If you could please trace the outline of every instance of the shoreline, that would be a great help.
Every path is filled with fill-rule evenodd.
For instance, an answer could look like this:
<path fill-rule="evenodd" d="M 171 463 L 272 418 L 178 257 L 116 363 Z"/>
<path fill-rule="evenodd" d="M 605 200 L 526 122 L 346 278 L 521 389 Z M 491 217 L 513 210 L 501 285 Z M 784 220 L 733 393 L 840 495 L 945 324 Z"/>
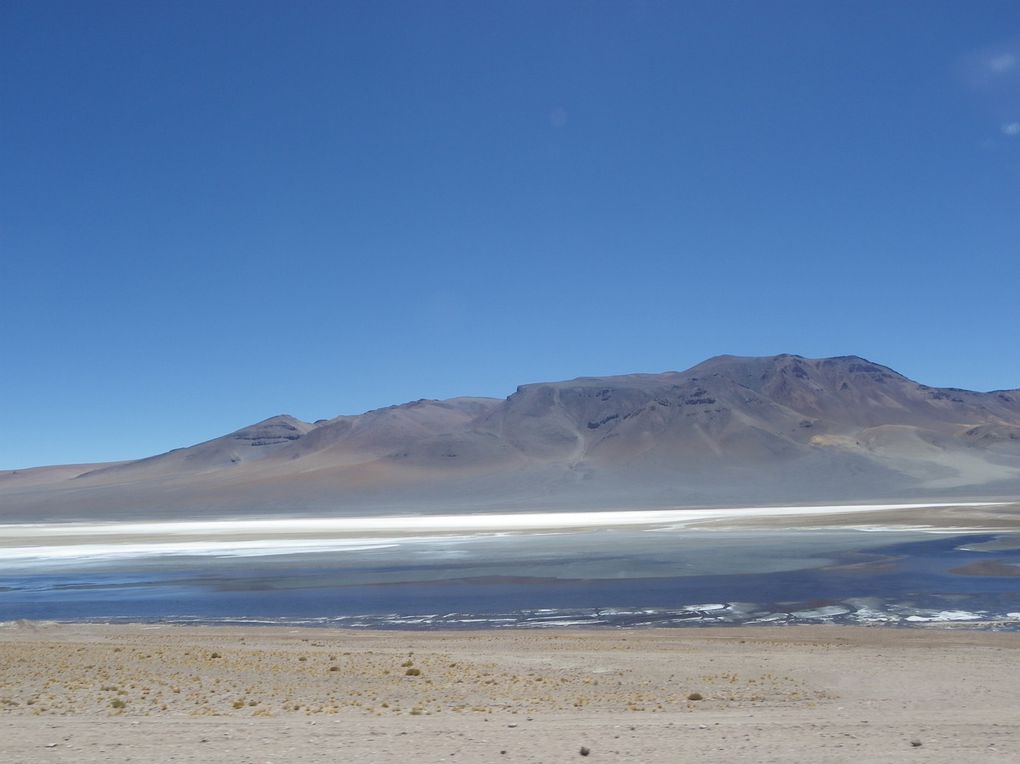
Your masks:
<path fill-rule="evenodd" d="M 943 628 L 942 624 L 920 623 L 903 627 L 883 624 L 851 625 L 825 623 L 807 624 L 704 625 L 691 628 L 658 627 L 652 626 L 608 629 L 596 627 L 564 627 L 544 629 L 540 631 L 475 629 L 442 630 L 436 629 L 393 629 L 350 628 L 282 623 L 222 624 L 208 622 L 190 623 L 135 621 L 93 621 L 16 619 L 0 622 L 0 644 L 15 642 L 21 637 L 64 636 L 72 634 L 77 638 L 100 637 L 102 632 L 110 632 L 104 638 L 128 639 L 158 633 L 170 636 L 234 638 L 264 631 L 260 636 L 288 638 L 300 630 L 302 638 L 315 633 L 322 637 L 361 640 L 370 637 L 398 641 L 403 636 L 432 641 L 502 638 L 497 635 L 531 634 L 540 639 L 564 639 L 627 640 L 632 636 L 644 639 L 682 640 L 693 639 L 734 640 L 785 641 L 838 640 L 842 642 L 866 643 L 884 639 L 879 636 L 870 636 L 873 632 L 946 634 L 958 632 L 982 633 L 982 629 L 970 629 L 974 622 L 954 622 Z M 1020 632 L 988 632 L 990 641 L 1001 641 L 1020 650 Z M 985 637 L 977 636 L 977 642 L 985 641 Z M 947 635 L 936 639 L 953 639 Z"/>
<path fill-rule="evenodd" d="M 377 625 L 352 626 L 344 623 L 329 624 L 330 617 L 312 618 L 264 618 L 243 616 L 214 618 L 194 616 L 139 618 L 128 616 L 85 617 L 78 619 L 28 619 L 0 620 L 0 633 L 21 629 L 35 630 L 82 627 L 155 629 L 250 630 L 264 629 L 281 634 L 289 630 L 320 631 L 332 635 L 437 635 L 486 637 L 499 633 L 567 634 L 572 635 L 616 633 L 690 633 L 693 637 L 716 630 L 734 634 L 745 631 L 781 634 L 791 630 L 810 629 L 883 630 L 893 632 L 954 632 L 1020 635 L 1020 611 L 1015 618 L 922 620 L 868 621 L 853 623 L 819 620 L 756 622 L 692 621 L 667 625 L 659 623 L 625 625 L 582 620 L 568 624 L 507 623 L 496 626 L 475 626 L 470 623 L 497 620 L 483 617 L 448 624 L 419 622 L 434 616 L 409 614 L 398 617 L 404 620 Z M 381 616 L 341 616 L 336 621 L 350 621 Z"/>

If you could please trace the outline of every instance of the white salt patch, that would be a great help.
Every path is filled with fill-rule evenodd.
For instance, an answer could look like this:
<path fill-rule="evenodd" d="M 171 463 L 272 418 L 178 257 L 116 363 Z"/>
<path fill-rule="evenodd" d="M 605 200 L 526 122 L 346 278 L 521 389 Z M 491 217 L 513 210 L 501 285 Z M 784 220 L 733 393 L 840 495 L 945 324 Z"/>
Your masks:
<path fill-rule="evenodd" d="M 786 620 L 788 616 L 784 613 L 776 613 L 768 615 L 761 616 L 750 621 L 750 623 L 766 623 Z"/>
<path fill-rule="evenodd" d="M 512 618 L 462 618 L 460 619 L 455 619 L 455 623 L 477 623 L 514 622 L 518 619 Z"/>
<path fill-rule="evenodd" d="M 968 611 L 956 610 L 943 611 L 935 612 L 928 616 L 915 615 L 909 616 L 904 620 L 911 622 L 929 622 L 952 621 L 961 621 L 980 620 L 982 615 Z"/>
<path fill-rule="evenodd" d="M 681 608 L 685 611 L 713 611 L 724 610 L 728 608 L 728 606 L 724 604 L 714 603 L 706 604 L 691 605 Z"/>
<path fill-rule="evenodd" d="M 946 503 L 834 505 L 783 507 L 744 507 L 713 509 L 690 509 L 496 514 L 424 515 L 370 517 L 249 519 L 201 521 L 14 524 L 0 525 L 0 538 L 50 536 L 178 534 L 193 535 L 216 535 L 260 532 L 270 534 L 304 532 L 426 532 L 530 530 L 679 523 L 683 526 L 691 522 L 764 517 L 779 517 L 927 508 L 1001 505 L 1005 502 L 975 502 L 971 503 Z"/>
<path fill-rule="evenodd" d="M 825 606 L 815 609 L 797 611 L 790 614 L 797 619 L 821 619 L 850 613 L 851 609 L 840 606 Z"/>
<path fill-rule="evenodd" d="M 247 557 L 297 553 L 376 550 L 400 546 L 395 543 L 383 543 L 383 539 L 297 540 L 280 540 L 270 541 L 200 541 L 169 543 L 76 544 L 68 545 L 12 547 L 0 547 L 0 563 L 25 563 L 46 561 L 50 563 L 71 562 L 99 562 L 107 560 L 142 557 L 187 556 Z"/>
<path fill-rule="evenodd" d="M 889 622 L 894 622 L 900 620 L 897 616 L 869 608 L 860 608 L 854 613 L 854 617 L 862 622 L 876 622 L 880 623 Z"/>

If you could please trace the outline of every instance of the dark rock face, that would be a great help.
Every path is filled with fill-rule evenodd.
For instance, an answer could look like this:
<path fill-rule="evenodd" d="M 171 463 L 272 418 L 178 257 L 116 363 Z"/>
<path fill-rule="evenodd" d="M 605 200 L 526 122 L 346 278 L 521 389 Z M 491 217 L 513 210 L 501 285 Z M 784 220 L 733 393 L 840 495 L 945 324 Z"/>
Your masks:
<path fill-rule="evenodd" d="M 142 460 L 89 470 L 69 480 L 65 467 L 50 480 L 34 477 L 31 487 L 18 475 L 0 475 L 0 516 L 116 515 L 129 511 L 169 515 L 242 512 L 476 511 L 480 509 L 634 507 L 713 503 L 1010 495 L 1020 491 L 1020 391 L 984 393 L 920 385 L 888 368 L 856 356 L 816 359 L 784 355 L 760 358 L 717 356 L 687 371 L 591 378 L 521 386 L 505 400 L 482 398 L 426 400 L 310 423 L 280 415 L 205 443 Z"/>
<path fill-rule="evenodd" d="M 285 415 L 281 415 L 235 432 L 231 437 L 248 445 L 258 447 L 270 445 L 278 445 L 299 439 L 303 435 L 315 427 Z"/>

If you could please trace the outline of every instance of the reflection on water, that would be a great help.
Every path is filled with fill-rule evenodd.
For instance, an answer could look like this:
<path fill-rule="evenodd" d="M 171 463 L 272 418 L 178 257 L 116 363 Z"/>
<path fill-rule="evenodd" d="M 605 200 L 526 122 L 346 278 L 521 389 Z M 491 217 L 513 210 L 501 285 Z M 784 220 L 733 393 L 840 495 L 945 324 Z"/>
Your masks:
<path fill-rule="evenodd" d="M 746 531 L 601 529 L 549 534 L 532 533 L 396 539 L 368 547 L 247 558 L 203 556 L 117 558 L 81 561 L 7 563 L 0 570 L 0 621 L 21 618 L 68 620 L 149 620 L 219 622 L 279 622 L 379 628 L 443 628 L 573 625 L 623 626 L 817 622 L 910 624 L 978 622 L 994 628 L 1020 627 L 1020 578 L 1007 574 L 1020 564 L 1020 538 L 1015 534 L 934 535 L 916 531 L 869 533 L 853 530 L 795 531 Z"/>

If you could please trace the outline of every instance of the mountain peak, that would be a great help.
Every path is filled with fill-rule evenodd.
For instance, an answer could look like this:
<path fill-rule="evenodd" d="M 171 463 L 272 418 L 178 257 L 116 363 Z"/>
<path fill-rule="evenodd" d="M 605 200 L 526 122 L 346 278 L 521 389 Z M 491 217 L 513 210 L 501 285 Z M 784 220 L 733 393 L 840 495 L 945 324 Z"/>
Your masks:
<path fill-rule="evenodd" d="M 278 445 L 285 442 L 296 440 L 316 427 L 315 424 L 302 421 L 290 415 L 280 414 L 236 431 L 230 435 L 235 440 L 244 441 L 253 446 Z"/>

